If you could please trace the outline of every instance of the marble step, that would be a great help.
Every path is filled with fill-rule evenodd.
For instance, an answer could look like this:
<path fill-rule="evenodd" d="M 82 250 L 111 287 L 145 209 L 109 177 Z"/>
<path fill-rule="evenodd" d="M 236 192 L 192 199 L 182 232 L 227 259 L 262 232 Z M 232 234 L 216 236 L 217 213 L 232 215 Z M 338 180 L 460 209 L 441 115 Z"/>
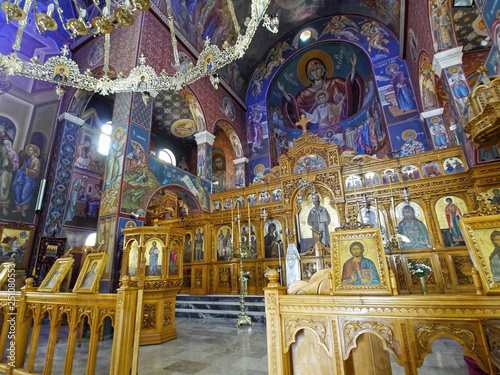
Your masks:
<path fill-rule="evenodd" d="M 234 301 L 239 301 L 239 295 L 199 295 L 177 294 L 177 301 L 227 301 L 229 302 Z M 260 295 L 247 295 L 245 298 L 245 302 L 260 302 L 264 305 L 264 296 Z"/>
<path fill-rule="evenodd" d="M 232 319 L 236 319 L 240 313 L 240 300 L 238 295 L 218 295 L 200 296 L 178 295 L 176 301 L 176 317 L 184 317 L 205 319 L 209 318 Z M 251 317 L 252 321 L 259 322 L 265 322 L 265 305 L 263 296 L 247 296 L 245 299 L 245 312 Z"/>
<path fill-rule="evenodd" d="M 238 319 L 239 311 L 226 310 L 200 309 L 195 310 L 191 309 L 176 309 L 175 317 L 181 317 L 203 319 Z M 246 313 L 251 319 L 254 322 L 260 322 L 265 323 L 266 321 L 265 312 L 261 312 L 249 311 L 247 309 Z"/>

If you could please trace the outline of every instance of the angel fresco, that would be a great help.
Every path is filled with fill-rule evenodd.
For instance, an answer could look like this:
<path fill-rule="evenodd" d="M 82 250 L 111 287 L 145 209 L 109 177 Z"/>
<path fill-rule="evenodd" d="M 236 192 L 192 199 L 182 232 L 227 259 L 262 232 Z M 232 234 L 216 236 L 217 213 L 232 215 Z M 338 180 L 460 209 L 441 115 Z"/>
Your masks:
<path fill-rule="evenodd" d="M 264 84 L 263 82 L 265 73 L 266 71 L 266 67 L 264 63 L 260 63 L 256 69 L 251 81 L 252 88 L 251 91 L 254 98 L 262 94 L 262 88 Z"/>
<path fill-rule="evenodd" d="M 372 47 L 380 52 L 389 53 L 389 51 L 384 45 L 390 42 L 384 36 L 385 32 L 383 30 L 379 25 L 379 24 L 375 22 L 370 22 L 372 23 L 367 23 L 363 24 L 361 34 L 365 36 L 367 40 L 368 44 L 368 52 L 372 52 Z"/>
<path fill-rule="evenodd" d="M 264 80 L 265 79 L 269 78 L 274 68 L 278 67 L 286 60 L 283 56 L 283 52 L 288 51 L 294 49 L 286 42 L 278 42 L 270 51 L 266 59 L 266 72 L 264 76 Z"/>
<path fill-rule="evenodd" d="M 359 33 L 359 29 L 355 22 L 345 16 L 334 16 L 331 20 L 326 26 L 320 35 L 320 39 L 324 35 L 329 33 L 334 36 L 338 38 L 342 38 L 346 39 L 350 41 L 356 41 L 360 38 L 355 35 Z"/>

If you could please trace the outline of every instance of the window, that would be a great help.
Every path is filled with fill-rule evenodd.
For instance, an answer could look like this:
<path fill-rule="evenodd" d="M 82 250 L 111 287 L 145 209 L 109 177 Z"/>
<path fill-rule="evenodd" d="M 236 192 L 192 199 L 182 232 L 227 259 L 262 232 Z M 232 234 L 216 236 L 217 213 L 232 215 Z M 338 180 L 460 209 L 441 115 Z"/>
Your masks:
<path fill-rule="evenodd" d="M 159 153 L 159 159 L 175 166 L 176 164 L 176 160 L 175 156 L 170 149 L 162 149 Z"/>
<path fill-rule="evenodd" d="M 107 156 L 108 154 L 111 142 L 111 136 L 112 128 L 111 121 L 110 121 L 101 126 L 101 133 L 99 141 L 98 152 L 102 155 L 103 155 Z"/>
<path fill-rule="evenodd" d="M 85 242 L 85 247 L 91 247 L 95 246 L 96 242 L 97 234 L 97 232 L 93 232 L 87 236 L 87 238 Z"/>

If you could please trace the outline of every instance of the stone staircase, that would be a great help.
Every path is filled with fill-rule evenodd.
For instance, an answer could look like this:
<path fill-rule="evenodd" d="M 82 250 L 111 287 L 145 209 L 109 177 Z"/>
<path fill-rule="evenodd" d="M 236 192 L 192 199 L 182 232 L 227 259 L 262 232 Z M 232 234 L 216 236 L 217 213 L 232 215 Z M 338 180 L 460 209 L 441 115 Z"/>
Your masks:
<path fill-rule="evenodd" d="M 175 317 L 183 317 L 207 319 L 218 318 L 235 319 L 235 322 L 240 312 L 240 300 L 239 295 L 216 295 L 194 296 L 183 294 L 178 294 L 176 300 L 176 306 Z M 265 322 L 265 309 L 264 296 L 250 295 L 245 297 L 245 310 L 248 316 L 255 322 Z"/>

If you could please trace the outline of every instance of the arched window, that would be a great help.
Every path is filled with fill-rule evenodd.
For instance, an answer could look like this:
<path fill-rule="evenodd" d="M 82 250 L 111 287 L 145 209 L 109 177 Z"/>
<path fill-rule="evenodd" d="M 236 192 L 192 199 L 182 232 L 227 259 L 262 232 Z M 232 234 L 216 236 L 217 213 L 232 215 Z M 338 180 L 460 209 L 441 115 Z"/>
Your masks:
<path fill-rule="evenodd" d="M 175 156 L 171 150 L 167 149 L 161 149 L 158 156 L 160 160 L 164 161 L 175 166 L 176 164 L 176 160 Z"/>
<path fill-rule="evenodd" d="M 103 126 L 102 124 L 100 139 L 99 138 L 98 152 L 103 155 L 107 156 L 109 151 L 111 141 L 111 137 L 112 129 L 111 121 L 106 122 Z"/>
<path fill-rule="evenodd" d="M 97 232 L 92 232 L 94 233 L 89 234 L 86 239 L 85 243 L 85 247 L 91 247 L 95 246 L 97 237 Z"/>

